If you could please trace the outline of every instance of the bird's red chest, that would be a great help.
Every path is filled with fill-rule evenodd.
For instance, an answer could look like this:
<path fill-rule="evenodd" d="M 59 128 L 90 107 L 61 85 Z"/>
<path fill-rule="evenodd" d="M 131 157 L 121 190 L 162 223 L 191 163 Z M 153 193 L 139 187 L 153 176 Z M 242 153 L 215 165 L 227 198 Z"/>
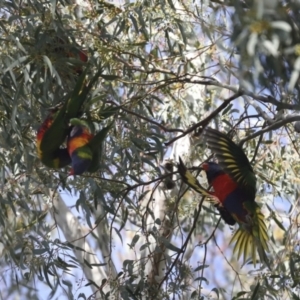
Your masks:
<path fill-rule="evenodd" d="M 218 176 L 212 181 L 212 185 L 214 189 L 214 195 L 219 198 L 218 199 L 222 204 L 227 197 L 227 196 L 235 190 L 236 190 L 237 186 L 237 184 L 232 180 L 230 176 L 226 174 L 223 174 Z"/>

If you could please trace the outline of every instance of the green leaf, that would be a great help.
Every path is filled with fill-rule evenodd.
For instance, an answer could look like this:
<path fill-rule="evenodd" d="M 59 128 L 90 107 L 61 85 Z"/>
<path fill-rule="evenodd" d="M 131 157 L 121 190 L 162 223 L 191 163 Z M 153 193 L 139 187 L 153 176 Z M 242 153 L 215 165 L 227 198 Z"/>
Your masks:
<path fill-rule="evenodd" d="M 121 225 L 119 229 L 119 232 L 121 232 L 121 231 L 124 227 L 127 221 L 128 215 L 128 211 L 127 207 L 123 210 L 122 211 L 122 216 Z"/>
<path fill-rule="evenodd" d="M 150 243 L 146 243 L 140 247 L 139 251 L 142 251 L 147 248 L 151 245 Z"/>
<path fill-rule="evenodd" d="M 217 299 L 219 299 L 219 292 L 218 288 L 213 288 L 211 291 L 216 293 L 217 295 Z"/>
<path fill-rule="evenodd" d="M 122 234 L 121 236 L 120 230 L 116 229 L 118 228 L 113 227 L 113 228 L 118 235 L 118 236 L 120 239 L 123 244 Z"/>
<path fill-rule="evenodd" d="M 52 290 L 53 288 L 52 284 L 51 284 L 49 279 L 48 274 L 49 271 L 48 266 L 44 265 L 43 268 L 44 278 L 45 278 L 48 285 Z"/>
<path fill-rule="evenodd" d="M 41 255 L 49 251 L 47 250 L 49 249 L 33 249 L 33 254 L 37 255 Z"/>
<path fill-rule="evenodd" d="M 225 115 L 229 112 L 233 105 L 231 102 L 223 111 L 222 114 L 222 116 Z"/>
<path fill-rule="evenodd" d="M 182 250 L 171 243 L 170 242 L 169 240 L 163 237 L 160 238 L 167 249 L 174 251 L 178 253 L 182 251 Z"/>
<path fill-rule="evenodd" d="M 204 277 L 197 277 L 197 278 L 193 280 L 195 281 L 205 281 L 206 284 L 209 284 L 209 281 Z"/>
<path fill-rule="evenodd" d="M 135 18 L 133 14 L 130 14 L 129 17 L 131 20 L 133 24 L 134 28 L 137 34 L 139 32 L 137 20 Z"/>
<path fill-rule="evenodd" d="M 210 266 L 208 265 L 201 265 L 199 266 L 192 271 L 195 272 L 196 272 L 208 267 Z"/>
<path fill-rule="evenodd" d="M 85 299 L 83 300 L 87 300 L 87 299 L 84 293 L 80 293 L 78 296 L 78 300 L 81 298 Z"/>
<path fill-rule="evenodd" d="M 274 212 L 271 216 L 272 218 L 278 226 L 278 227 L 284 231 L 285 233 L 286 231 L 286 230 L 283 225 L 283 223 L 279 221 L 276 217 L 275 213 Z"/>
<path fill-rule="evenodd" d="M 132 249 L 136 246 L 135 245 L 138 241 L 140 237 L 140 236 L 136 234 L 133 238 L 130 245 L 128 244 L 131 249 Z"/>
<path fill-rule="evenodd" d="M 155 222 L 157 225 L 161 225 L 162 223 L 160 219 L 158 217 L 155 221 Z"/>
<path fill-rule="evenodd" d="M 292 295 L 292 300 L 300 300 L 300 297 L 297 295 L 292 291 L 291 293 Z"/>
<path fill-rule="evenodd" d="M 49 69 L 51 76 L 53 73 L 53 68 L 52 64 L 50 60 L 47 56 L 44 55 L 42 56 L 44 61 L 47 65 Z"/>
<path fill-rule="evenodd" d="M 260 284 L 261 283 L 257 282 L 257 285 L 256 285 L 254 290 L 251 296 L 251 300 L 255 300 L 258 299 L 259 294 Z"/>
<path fill-rule="evenodd" d="M 84 264 L 86 265 L 91 269 L 93 269 L 92 265 L 85 259 L 84 260 Z"/>
<path fill-rule="evenodd" d="M 72 287 L 73 286 L 71 282 L 68 280 L 62 280 L 62 283 L 67 286 L 70 287 Z"/>

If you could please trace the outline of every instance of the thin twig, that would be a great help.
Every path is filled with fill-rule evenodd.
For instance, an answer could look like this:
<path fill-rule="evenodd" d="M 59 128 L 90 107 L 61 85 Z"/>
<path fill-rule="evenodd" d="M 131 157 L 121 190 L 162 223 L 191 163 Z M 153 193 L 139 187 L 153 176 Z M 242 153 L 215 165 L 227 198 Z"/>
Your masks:
<path fill-rule="evenodd" d="M 127 109 L 122 106 L 121 109 L 129 114 L 133 115 L 148 122 L 153 124 L 157 126 L 163 130 L 167 132 L 185 132 L 181 129 L 169 129 L 159 123 L 155 121 L 145 117 L 132 111 Z"/>
<path fill-rule="evenodd" d="M 160 283 L 159 284 L 158 289 L 160 289 L 163 283 L 168 277 L 173 268 L 176 264 L 181 254 L 182 254 L 188 243 L 194 230 L 195 230 L 198 218 L 202 209 L 202 205 L 205 199 L 205 197 L 202 197 L 201 201 L 199 203 L 197 215 L 196 215 L 191 229 L 183 245 L 182 244 L 181 250 L 177 255 L 172 264 L 166 273 L 164 277 Z"/>

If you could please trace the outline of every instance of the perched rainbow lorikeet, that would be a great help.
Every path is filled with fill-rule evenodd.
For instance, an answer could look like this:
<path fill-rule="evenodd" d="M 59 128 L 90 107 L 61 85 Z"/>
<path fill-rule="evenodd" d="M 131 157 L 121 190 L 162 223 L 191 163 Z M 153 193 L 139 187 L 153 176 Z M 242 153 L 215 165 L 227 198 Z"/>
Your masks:
<path fill-rule="evenodd" d="M 58 112 L 59 108 L 57 107 L 52 109 L 38 130 L 37 135 L 37 145 L 38 155 L 43 164 L 44 164 L 48 167 L 53 168 L 63 168 L 71 163 L 71 158 L 69 155 L 67 148 L 59 148 L 59 144 L 54 150 L 52 147 L 48 147 L 43 140 L 45 133 L 53 124 L 53 122 Z"/>
<path fill-rule="evenodd" d="M 87 127 L 82 125 L 75 125 L 71 131 L 68 138 L 67 145 L 68 151 L 72 161 L 72 167 L 70 175 L 80 175 L 87 171 L 92 173 L 98 170 L 102 151 L 102 144 L 111 126 L 111 125 L 104 128 L 94 136 Z"/>
<path fill-rule="evenodd" d="M 265 251 L 269 251 L 268 244 L 269 239 L 266 226 L 264 220 L 264 216 L 255 200 L 256 190 L 256 177 L 248 159 L 242 149 L 231 140 L 224 134 L 211 128 L 207 128 L 204 133 L 208 146 L 216 156 L 219 163 L 209 162 L 201 164 L 202 169 L 206 172 L 208 182 L 213 188 L 215 192 L 209 192 L 201 186 L 197 180 L 185 167 L 181 159 L 179 163 L 179 172 L 184 182 L 198 192 L 207 197 L 212 198 L 221 216 L 227 224 L 232 225 L 238 223 L 239 227 L 233 236 L 230 242 L 235 243 L 234 250 L 238 258 L 243 257 L 244 261 L 251 256 L 254 267 L 256 264 L 256 252 L 258 252 L 261 262 L 265 262 L 269 266 L 268 258 Z"/>
<path fill-rule="evenodd" d="M 72 168 L 69 175 L 80 175 L 84 173 L 88 168 L 92 162 L 93 154 L 91 149 L 88 145 L 89 141 L 93 138 L 93 136 L 87 127 L 77 125 L 72 128 L 68 138 L 67 145 L 68 151 L 72 161 Z"/>
<path fill-rule="evenodd" d="M 51 112 L 38 130 L 37 139 L 37 144 L 38 154 L 43 162 L 42 156 L 45 155 L 51 154 L 59 149 L 64 142 L 69 133 L 70 129 L 69 120 L 78 116 L 89 91 L 88 87 L 84 86 L 86 72 L 79 77 L 74 89 L 72 93 L 68 96 L 66 101 L 62 104 L 57 106 L 49 111 Z"/>
<path fill-rule="evenodd" d="M 70 131 L 71 127 L 69 123 L 71 119 L 80 116 L 83 104 L 87 100 L 89 92 L 100 75 L 103 70 L 99 70 L 86 86 L 85 82 L 86 74 L 88 69 L 88 67 L 78 79 L 74 89 L 70 95 L 68 95 L 65 102 L 51 110 L 50 113 L 38 130 L 37 137 L 37 144 L 38 156 L 45 165 L 52 168 L 60 168 L 70 164 L 70 159 L 67 149 L 61 149 L 61 146 L 65 141 Z"/>

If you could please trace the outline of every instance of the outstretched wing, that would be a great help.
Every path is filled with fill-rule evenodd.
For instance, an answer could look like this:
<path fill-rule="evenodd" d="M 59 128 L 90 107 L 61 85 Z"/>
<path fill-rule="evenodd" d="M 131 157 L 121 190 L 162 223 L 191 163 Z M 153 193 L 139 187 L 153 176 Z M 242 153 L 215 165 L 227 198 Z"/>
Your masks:
<path fill-rule="evenodd" d="M 236 182 L 239 186 L 244 188 L 249 194 L 249 198 L 255 199 L 256 189 L 256 177 L 251 166 L 249 161 L 243 150 L 224 134 L 218 131 L 211 128 L 207 128 L 204 132 L 204 135 L 207 141 L 209 147 L 216 156 L 218 158 L 218 162 L 221 166 Z"/>

